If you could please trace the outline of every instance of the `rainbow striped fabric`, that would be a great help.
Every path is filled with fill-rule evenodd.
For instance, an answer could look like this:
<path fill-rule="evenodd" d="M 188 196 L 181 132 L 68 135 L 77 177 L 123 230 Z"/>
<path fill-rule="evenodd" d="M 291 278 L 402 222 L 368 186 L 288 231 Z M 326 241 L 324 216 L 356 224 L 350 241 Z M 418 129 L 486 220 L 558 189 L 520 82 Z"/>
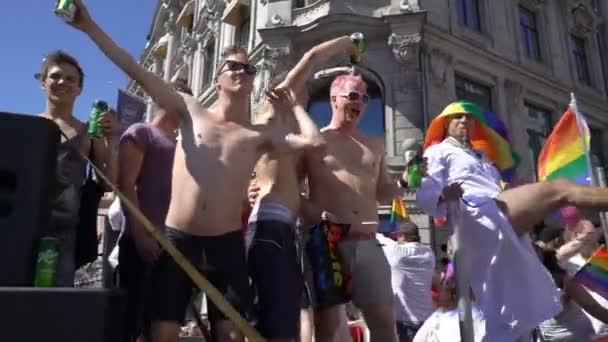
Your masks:
<path fill-rule="evenodd" d="M 591 257 L 581 269 L 579 269 L 573 278 L 578 283 L 608 299 L 608 251 L 605 246 L 601 246 Z"/>
<path fill-rule="evenodd" d="M 400 223 L 404 220 L 408 218 L 408 214 L 402 199 L 398 198 L 394 198 L 392 202 L 390 221 L 390 231 L 393 232 L 397 230 Z"/>
<path fill-rule="evenodd" d="M 457 101 L 447 106 L 431 123 L 426 133 L 424 145 L 425 149 L 435 144 L 442 142 L 446 137 L 446 122 L 449 116 L 466 113 L 475 119 L 475 123 L 471 133 L 471 142 L 474 148 L 480 150 L 484 150 L 487 157 L 494 163 L 501 173 L 502 180 L 509 182 L 512 181 L 515 175 L 515 170 L 519 163 L 519 157 L 513 150 L 506 126 L 497 114 L 483 109 L 473 103 L 466 101 Z"/>
<path fill-rule="evenodd" d="M 574 111 L 569 107 L 555 127 L 546 141 L 538 158 L 538 179 L 542 181 L 560 178 L 567 178 L 572 180 L 579 184 L 590 185 L 589 155 L 590 135 L 588 126 L 582 115 L 576 115 Z"/>

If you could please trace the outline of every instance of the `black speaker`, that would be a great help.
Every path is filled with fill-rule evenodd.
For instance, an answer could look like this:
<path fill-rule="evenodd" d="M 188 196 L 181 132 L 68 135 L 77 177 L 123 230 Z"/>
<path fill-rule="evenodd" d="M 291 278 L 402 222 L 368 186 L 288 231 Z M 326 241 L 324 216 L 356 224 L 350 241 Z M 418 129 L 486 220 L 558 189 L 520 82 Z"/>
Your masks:
<path fill-rule="evenodd" d="M 56 160 L 60 134 L 58 126 L 48 119 L 29 115 L 5 113 L 0 112 L 0 280 L 0 286 L 31 286 L 33 279 L 36 250 L 42 226 L 49 220 L 51 201 L 51 190 L 56 178 Z"/>
<path fill-rule="evenodd" d="M 0 288 L 0 314 L 1 340 L 7 342 L 27 342 L 31 341 L 60 342 L 121 342 L 124 337 L 125 305 L 124 293 L 118 290 L 100 289 L 57 288 L 7 288 Z"/>

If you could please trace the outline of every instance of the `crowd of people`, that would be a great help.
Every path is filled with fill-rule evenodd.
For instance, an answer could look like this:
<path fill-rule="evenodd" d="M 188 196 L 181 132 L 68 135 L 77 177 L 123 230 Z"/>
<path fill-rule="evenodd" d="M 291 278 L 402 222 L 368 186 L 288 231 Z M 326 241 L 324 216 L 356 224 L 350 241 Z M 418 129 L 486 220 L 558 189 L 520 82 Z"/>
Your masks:
<path fill-rule="evenodd" d="M 84 85 L 84 73 L 76 59 L 59 50 L 46 56 L 39 77 L 46 94 L 46 110 L 41 116 L 54 121 L 62 132 L 58 158 L 59 190 L 53 207 L 50 234 L 60 240 L 60 258 L 57 270 L 57 286 L 74 286 L 74 251 L 82 188 L 88 174 L 85 156 L 184 254 L 239 313 L 270 341 L 349 341 L 348 318 L 363 318 L 371 341 L 460 341 L 453 261 L 438 264 L 431 248 L 421 243 L 417 225 L 404 221 L 393 234 L 378 234 L 378 203 L 389 203 L 408 187 L 408 166 L 396 180 L 388 173 L 383 140 L 364 135 L 357 127 L 369 99 L 365 78 L 354 71 L 336 77 L 330 88 L 331 122 L 319 129 L 307 113 L 308 83 L 314 69 L 338 54 L 357 56 L 361 53 L 348 35 L 329 40 L 309 49 L 289 72 L 276 77 L 265 92 L 264 99 L 251 124 L 248 109 L 256 67 L 249 62 L 247 52 L 234 46 L 223 51 L 214 81 L 218 98 L 211 108 L 202 107 L 184 82 L 167 83 L 141 66 L 99 27 L 80 0 L 75 0 L 78 11 L 71 25 L 86 34 L 111 61 L 137 82 L 156 103 L 152 122 L 133 124 L 119 138 L 117 121 L 111 113 L 104 113 L 98 121 L 104 136 L 98 140 L 87 137 L 85 124 L 73 116 L 74 104 Z M 598 246 L 600 235 L 591 222 L 581 219 L 573 232 L 533 241 L 530 233 L 556 210 L 565 205 L 592 210 L 608 210 L 608 192 L 604 189 L 577 185 L 566 180 L 533 183 L 502 190 L 497 166 L 472 141 L 472 130 L 480 128 L 473 113 L 449 105 L 435 124 L 442 128 L 442 136 L 424 150 L 424 177 L 417 191 L 417 205 L 432 217 L 445 217 L 448 203 L 459 204 L 461 228 L 463 257 L 457 268 L 469 270 L 475 341 L 587 341 L 592 335 L 606 333 L 608 301 L 598 294 L 572 281 L 572 276 Z M 195 292 L 191 280 L 139 220 L 136 214 L 116 201 L 109 217 L 121 234 L 111 262 L 117 268 L 116 282 L 126 293 L 126 341 L 176 341 L 183 333 L 187 313 L 199 315 L 192 303 Z M 328 223 L 345 228 L 333 245 L 339 264 L 326 271 L 310 260 L 309 236 L 324 230 Z M 242 332 L 212 303 L 208 303 L 209 337 L 216 341 L 243 341 Z M 331 297 L 315 278 L 324 272 L 334 272 L 337 268 L 342 297 Z M 555 241 L 565 236 L 563 245 Z"/>

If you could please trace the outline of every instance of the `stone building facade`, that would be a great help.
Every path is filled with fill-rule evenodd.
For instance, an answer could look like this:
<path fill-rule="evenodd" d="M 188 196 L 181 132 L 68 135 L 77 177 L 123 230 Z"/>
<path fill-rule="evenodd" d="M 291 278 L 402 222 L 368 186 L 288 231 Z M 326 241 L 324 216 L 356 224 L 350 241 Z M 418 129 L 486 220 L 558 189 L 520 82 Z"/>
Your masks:
<path fill-rule="evenodd" d="M 608 163 L 608 100 L 608 26 L 603 22 L 608 16 L 608 4 L 604 1 L 576 0 L 525 0 L 511 1 L 477 0 L 163 0 L 157 2 L 147 44 L 142 54 L 141 63 L 167 80 L 180 78 L 188 82 L 201 103 L 209 106 L 217 99 L 213 79 L 218 67 L 218 55 L 225 46 L 238 45 L 247 49 L 260 71 L 256 77 L 250 109 L 254 112 L 264 88 L 273 76 L 291 67 L 309 48 L 326 39 L 355 32 L 363 32 L 369 46 L 359 70 L 369 82 L 372 100 L 361 124 L 363 131 L 384 137 L 386 144 L 386 159 L 392 172 L 397 174 L 404 164 L 404 145 L 421 139 L 430 120 L 450 102 L 457 99 L 468 99 L 499 114 L 508 125 L 513 142 L 522 159 L 518 174 L 523 181 L 533 181 L 535 172 L 534 161 L 548 133 L 569 104 L 571 91 L 577 95 L 579 107 L 592 127 L 594 160 L 599 165 Z M 322 65 L 311 81 L 311 115 L 322 125 L 328 121 L 328 88 L 331 77 L 346 70 L 347 59 L 345 55 Z M 408 206 L 416 222 L 423 228 L 431 227 L 431 221 L 414 207 L 410 193 Z M 423 239 L 430 242 L 442 241 L 447 230 L 425 230 Z M 129 86 L 130 92 L 145 96 L 140 87 L 132 82 Z M 387 207 L 379 207 L 381 219 L 386 221 Z"/>

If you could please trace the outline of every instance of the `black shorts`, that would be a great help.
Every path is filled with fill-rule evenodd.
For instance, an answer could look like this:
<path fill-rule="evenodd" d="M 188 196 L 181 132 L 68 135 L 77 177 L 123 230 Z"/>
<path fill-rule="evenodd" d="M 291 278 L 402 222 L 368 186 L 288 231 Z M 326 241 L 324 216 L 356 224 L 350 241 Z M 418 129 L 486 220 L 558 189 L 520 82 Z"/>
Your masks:
<path fill-rule="evenodd" d="M 258 328 L 263 336 L 267 338 L 279 338 L 294 339 L 299 336 L 299 330 L 300 312 L 302 304 L 303 281 L 297 256 L 294 228 L 292 225 L 277 221 L 264 220 L 249 224 L 249 229 L 256 229 L 248 255 L 251 276 L 258 295 Z"/>
<path fill-rule="evenodd" d="M 169 239 L 202 274 L 222 293 L 224 297 L 245 319 L 249 319 L 252 309 L 252 298 L 248 275 L 243 234 L 239 231 L 232 232 L 217 236 L 195 236 L 167 227 L 166 234 Z M 147 303 L 149 310 L 149 317 L 151 321 L 167 321 L 184 322 L 186 309 L 192 297 L 195 285 L 167 253 L 163 253 L 155 264 L 151 276 L 151 284 L 150 299 Z M 209 299 L 208 304 L 208 317 L 213 326 L 215 322 L 227 319 Z"/>

